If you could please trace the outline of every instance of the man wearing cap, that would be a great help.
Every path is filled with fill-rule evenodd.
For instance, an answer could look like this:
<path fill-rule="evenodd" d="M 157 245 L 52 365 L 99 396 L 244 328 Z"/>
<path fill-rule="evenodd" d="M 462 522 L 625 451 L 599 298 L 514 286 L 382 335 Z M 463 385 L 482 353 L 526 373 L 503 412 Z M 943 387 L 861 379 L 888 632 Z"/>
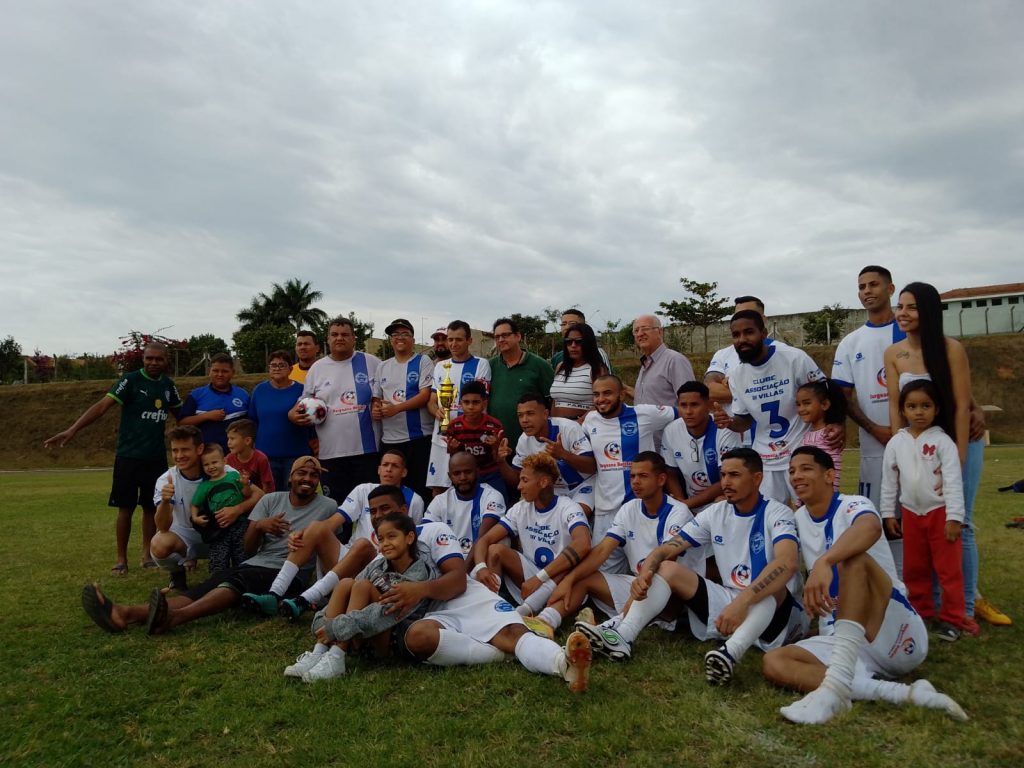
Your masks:
<path fill-rule="evenodd" d="M 489 360 L 491 371 L 491 389 L 488 407 L 489 414 L 501 422 L 510 445 L 516 445 L 522 432 L 517 415 L 517 405 L 521 397 L 530 391 L 548 397 L 555 372 L 547 361 L 522 348 L 522 334 L 517 323 L 511 318 L 499 318 L 493 324 L 493 332 L 498 354 Z"/>
<path fill-rule="evenodd" d="M 447 338 L 447 329 L 443 327 L 437 329 L 431 336 L 433 347 L 429 354 L 432 360 L 438 362 L 446 360 L 451 357 L 451 353 L 448 347 Z"/>
<path fill-rule="evenodd" d="M 395 355 L 380 364 L 373 392 L 373 417 L 381 421 L 383 429 L 381 450 L 399 449 L 405 457 L 410 486 L 422 497 L 428 498 L 426 483 L 434 421 L 427 404 L 431 396 L 434 366 L 426 354 L 415 353 L 413 325 L 407 320 L 399 317 L 384 329 Z"/>
<path fill-rule="evenodd" d="M 168 599 L 162 589 L 152 590 L 148 604 L 118 605 L 109 600 L 95 583 L 86 585 L 82 593 L 82 605 L 86 613 L 100 628 L 112 633 L 121 633 L 132 624 L 144 624 L 149 635 L 162 634 L 176 626 L 204 617 L 220 613 L 237 604 L 244 592 L 267 592 L 288 554 L 288 535 L 300 531 L 313 522 L 325 519 L 335 512 L 336 506 L 333 501 L 316 493 L 323 469 L 319 461 L 311 456 L 303 456 L 294 461 L 289 477 L 290 490 L 265 494 L 251 511 L 245 537 L 245 552 L 251 556 L 241 566 L 212 574 L 209 579 L 178 596 Z M 305 578 L 293 579 L 289 592 L 297 595 L 301 591 Z"/>

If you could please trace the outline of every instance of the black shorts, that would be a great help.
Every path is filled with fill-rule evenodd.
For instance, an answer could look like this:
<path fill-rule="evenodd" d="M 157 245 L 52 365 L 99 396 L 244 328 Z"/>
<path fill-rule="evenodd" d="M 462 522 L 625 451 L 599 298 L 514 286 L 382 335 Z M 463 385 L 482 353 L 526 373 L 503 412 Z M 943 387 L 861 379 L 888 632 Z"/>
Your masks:
<path fill-rule="evenodd" d="M 787 590 L 785 598 L 778 605 L 769 626 L 760 634 L 759 639 L 767 643 L 771 642 L 787 629 L 790 616 L 796 603 L 791 593 Z M 707 585 L 704 577 L 698 576 L 698 588 L 695 595 L 683 603 L 703 624 L 707 625 L 709 617 L 709 601 Z M 689 631 L 689 624 L 684 613 L 677 625 L 676 631 Z"/>
<path fill-rule="evenodd" d="M 166 459 L 141 459 L 115 456 L 111 490 L 108 505 L 112 507 L 133 509 L 137 506 L 154 508 L 155 483 L 163 473 L 168 470 Z"/>
<path fill-rule="evenodd" d="M 231 589 L 240 595 L 244 593 L 264 594 L 268 593 L 280 569 L 254 566 L 243 566 L 241 567 L 214 572 L 208 579 L 183 593 L 187 597 L 195 601 L 217 588 L 222 587 Z M 299 595 L 305 588 L 309 570 L 299 572 L 292 581 L 284 597 L 294 597 Z"/>
<path fill-rule="evenodd" d="M 364 483 L 379 483 L 377 470 L 380 460 L 380 453 L 374 452 L 355 456 L 339 457 L 319 460 L 325 471 L 321 476 L 320 480 L 324 496 L 330 498 L 340 505 L 356 485 Z"/>

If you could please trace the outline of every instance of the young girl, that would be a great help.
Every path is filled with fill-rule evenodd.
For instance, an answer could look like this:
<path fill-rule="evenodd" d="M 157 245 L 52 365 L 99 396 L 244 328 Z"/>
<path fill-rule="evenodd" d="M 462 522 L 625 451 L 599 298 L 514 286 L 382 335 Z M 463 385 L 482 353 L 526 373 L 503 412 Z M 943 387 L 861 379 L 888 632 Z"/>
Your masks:
<path fill-rule="evenodd" d="M 840 477 L 842 465 L 842 454 L 845 444 L 846 398 L 840 388 L 830 378 L 820 381 L 808 382 L 799 388 L 796 394 L 797 412 L 802 421 L 811 427 L 803 434 L 802 445 L 821 448 L 832 458 L 835 468 L 834 489 L 837 493 L 840 488 Z M 830 444 L 825 438 L 826 426 L 838 425 L 844 434 L 843 441 L 837 445 Z"/>
<path fill-rule="evenodd" d="M 902 533 L 904 544 L 904 579 L 911 603 L 926 622 L 934 616 L 933 573 L 937 575 L 941 591 L 941 606 L 935 631 L 939 640 L 956 641 L 965 618 L 964 584 L 961 563 L 961 529 L 965 515 L 963 491 L 957 443 L 935 423 L 939 415 L 938 392 L 931 380 L 919 379 L 908 383 L 900 393 L 898 402 L 900 413 L 908 425 L 894 434 L 885 447 L 880 505 L 887 532 L 894 537 Z M 902 521 L 895 518 L 897 495 L 902 509 Z"/>
<path fill-rule="evenodd" d="M 418 558 L 415 522 L 405 514 L 393 512 L 375 520 L 374 526 L 381 556 L 373 560 L 353 579 L 344 579 L 334 592 L 326 609 L 316 614 L 312 627 L 318 641 L 313 653 L 321 659 L 301 676 L 306 683 L 345 675 L 345 656 L 349 640 L 356 638 L 373 638 L 372 645 L 377 656 L 387 656 L 390 645 L 390 630 L 399 620 L 418 619 L 425 611 L 428 601 L 422 601 L 404 616 L 385 612 L 387 607 L 378 602 L 392 587 L 402 582 L 432 580 L 437 574 L 429 563 Z"/>

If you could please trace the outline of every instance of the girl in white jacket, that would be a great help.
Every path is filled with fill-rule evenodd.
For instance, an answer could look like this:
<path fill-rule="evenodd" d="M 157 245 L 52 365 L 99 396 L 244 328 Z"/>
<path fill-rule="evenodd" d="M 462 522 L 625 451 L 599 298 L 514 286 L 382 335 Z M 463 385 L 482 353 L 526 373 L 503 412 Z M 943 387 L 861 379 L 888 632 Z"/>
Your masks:
<path fill-rule="evenodd" d="M 938 411 L 938 397 L 933 383 L 925 378 L 909 382 L 900 392 L 899 408 L 908 425 L 893 436 L 885 447 L 880 506 L 886 529 L 891 536 L 898 537 L 902 529 L 904 545 L 904 579 L 911 603 L 926 622 L 934 617 L 933 574 L 937 575 L 941 591 L 941 603 L 935 633 L 939 639 L 953 641 L 958 639 L 965 616 L 965 608 L 960 535 L 965 513 L 959 456 L 956 443 L 935 422 Z M 897 497 L 902 510 L 902 522 L 895 517 Z"/>

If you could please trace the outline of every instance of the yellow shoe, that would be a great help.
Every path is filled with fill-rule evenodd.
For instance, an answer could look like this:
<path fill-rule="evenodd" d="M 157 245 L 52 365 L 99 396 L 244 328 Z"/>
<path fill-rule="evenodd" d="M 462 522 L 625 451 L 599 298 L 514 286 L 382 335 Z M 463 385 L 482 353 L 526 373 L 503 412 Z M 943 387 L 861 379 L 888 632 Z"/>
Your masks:
<path fill-rule="evenodd" d="M 576 622 L 581 622 L 589 624 L 597 624 L 596 618 L 593 609 L 588 606 L 580 610 L 575 619 Z"/>
<path fill-rule="evenodd" d="M 991 602 L 984 598 L 978 598 L 975 602 L 975 618 L 980 619 L 992 625 L 999 626 L 1009 626 L 1013 623 L 1011 618 L 996 608 Z"/>
<path fill-rule="evenodd" d="M 537 618 L 533 617 L 524 617 L 523 620 L 528 629 L 535 634 L 550 640 L 554 640 L 554 630 L 551 626 Z"/>

